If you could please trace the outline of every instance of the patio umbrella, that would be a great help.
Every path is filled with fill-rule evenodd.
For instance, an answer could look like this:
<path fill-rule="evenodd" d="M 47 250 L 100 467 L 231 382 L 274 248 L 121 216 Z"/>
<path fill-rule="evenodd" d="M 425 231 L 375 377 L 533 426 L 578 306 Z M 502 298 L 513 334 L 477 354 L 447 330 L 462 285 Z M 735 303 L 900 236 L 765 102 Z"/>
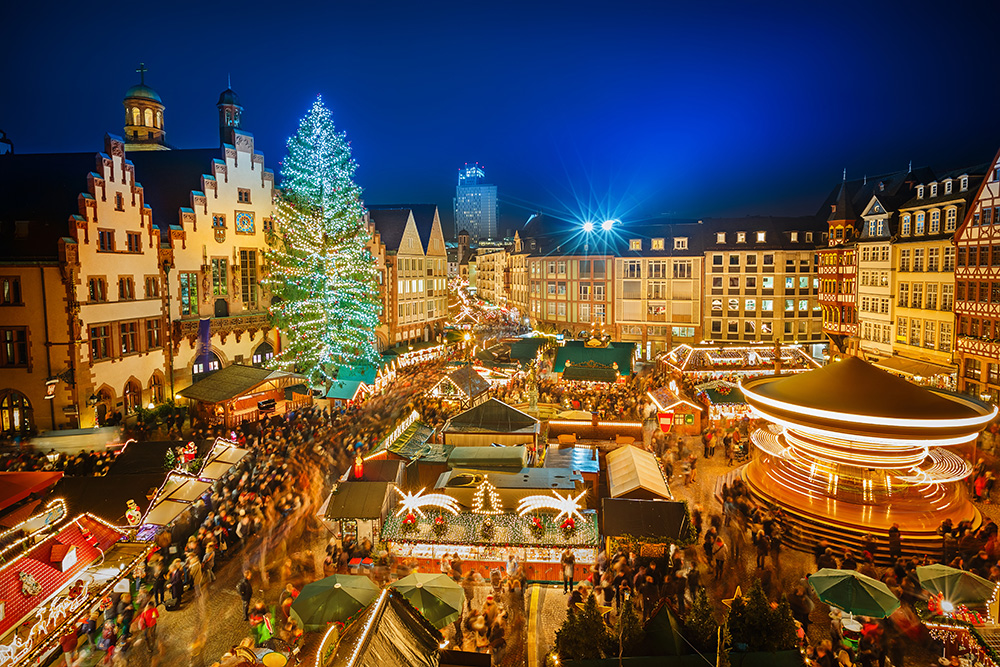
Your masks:
<path fill-rule="evenodd" d="M 446 575 L 430 573 L 413 573 L 389 585 L 396 589 L 437 629 L 445 627 L 460 617 L 465 601 L 464 592 L 461 586 Z"/>
<path fill-rule="evenodd" d="M 844 570 L 824 568 L 809 577 L 809 583 L 816 592 L 820 600 L 849 613 L 876 618 L 884 618 L 892 614 L 901 604 L 884 583 L 852 570 Z"/>
<path fill-rule="evenodd" d="M 345 621 L 370 604 L 378 595 L 379 589 L 370 579 L 364 576 L 335 574 L 304 586 L 299 595 L 291 605 L 290 615 L 304 631 L 322 631 L 333 621 Z"/>
<path fill-rule="evenodd" d="M 917 567 L 917 574 L 921 586 L 932 593 L 941 594 L 945 600 L 954 603 L 981 603 L 990 600 L 997 585 L 971 572 L 958 569 L 941 564 L 934 564 Z"/>

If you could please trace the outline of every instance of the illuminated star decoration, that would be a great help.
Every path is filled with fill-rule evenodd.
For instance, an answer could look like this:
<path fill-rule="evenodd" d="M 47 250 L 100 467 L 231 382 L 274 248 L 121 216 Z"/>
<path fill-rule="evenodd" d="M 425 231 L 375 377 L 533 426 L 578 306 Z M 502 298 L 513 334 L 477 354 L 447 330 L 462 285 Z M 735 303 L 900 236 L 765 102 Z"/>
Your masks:
<path fill-rule="evenodd" d="M 571 518 L 576 517 L 583 521 L 583 516 L 580 510 L 580 502 L 587 493 L 586 489 L 575 497 L 571 497 L 569 493 L 564 497 L 554 490 L 551 496 L 537 495 L 525 497 L 519 502 L 518 511 L 520 516 L 541 509 L 550 509 L 558 511 L 555 521 L 557 522 L 563 517 Z"/>
<path fill-rule="evenodd" d="M 727 608 L 731 608 L 735 600 L 743 597 L 741 587 L 737 586 L 733 597 L 728 599 L 723 599 L 722 602 Z"/>
<path fill-rule="evenodd" d="M 425 517 L 422 508 L 429 507 L 436 507 L 456 515 L 458 514 L 459 506 L 455 499 L 444 494 L 432 494 L 422 495 L 426 487 L 414 493 L 404 492 L 397 488 L 395 489 L 401 495 L 400 507 L 395 516 L 400 516 L 407 512 Z"/>

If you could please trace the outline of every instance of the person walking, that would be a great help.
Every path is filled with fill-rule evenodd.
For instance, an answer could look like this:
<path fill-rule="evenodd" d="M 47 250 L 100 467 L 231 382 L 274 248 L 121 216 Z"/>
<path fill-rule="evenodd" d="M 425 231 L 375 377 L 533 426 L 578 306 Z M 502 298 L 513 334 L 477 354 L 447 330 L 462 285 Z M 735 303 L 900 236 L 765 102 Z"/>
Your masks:
<path fill-rule="evenodd" d="M 718 580 L 721 578 L 725 561 L 728 555 L 728 548 L 720 536 L 718 536 L 715 541 L 712 552 L 715 562 L 714 580 Z"/>
<path fill-rule="evenodd" d="M 252 576 L 252 572 L 247 570 L 237 586 L 237 590 L 243 603 L 243 611 L 245 620 L 249 621 L 250 604 L 253 592 L 253 587 L 251 582 Z"/>
<path fill-rule="evenodd" d="M 567 547 L 562 554 L 560 562 L 563 570 L 563 574 L 564 594 L 568 594 L 572 591 L 575 565 L 575 557 L 571 549 Z"/>
<path fill-rule="evenodd" d="M 140 617 L 140 623 L 143 630 L 146 643 L 150 653 L 155 650 L 157 638 L 157 631 L 156 627 L 158 622 L 159 613 L 154 603 L 151 600 L 146 606 Z"/>
<path fill-rule="evenodd" d="M 163 566 L 162 562 L 157 564 L 155 571 L 152 590 L 154 601 L 157 606 L 164 604 L 165 599 L 166 581 L 166 572 Z"/>

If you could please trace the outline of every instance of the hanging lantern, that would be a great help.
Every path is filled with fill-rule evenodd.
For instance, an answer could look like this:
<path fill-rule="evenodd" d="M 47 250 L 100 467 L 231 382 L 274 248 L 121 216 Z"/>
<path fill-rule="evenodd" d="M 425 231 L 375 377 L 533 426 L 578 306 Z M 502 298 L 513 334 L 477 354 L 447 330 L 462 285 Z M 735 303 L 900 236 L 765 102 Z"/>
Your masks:
<path fill-rule="evenodd" d="M 364 465 L 362 457 L 359 455 L 354 459 L 353 471 L 353 475 L 355 480 L 362 480 L 364 472 Z"/>

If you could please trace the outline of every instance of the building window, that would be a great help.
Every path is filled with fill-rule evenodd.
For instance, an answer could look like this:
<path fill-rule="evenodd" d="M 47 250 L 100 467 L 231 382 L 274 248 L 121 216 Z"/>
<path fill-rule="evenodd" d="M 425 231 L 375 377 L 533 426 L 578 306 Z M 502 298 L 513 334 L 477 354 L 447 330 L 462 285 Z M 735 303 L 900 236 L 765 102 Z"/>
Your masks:
<path fill-rule="evenodd" d="M 262 227 L 265 232 L 275 232 L 274 225 L 274 219 L 269 217 L 262 220 Z"/>
<path fill-rule="evenodd" d="M 15 305 L 23 305 L 20 281 L 20 278 L 16 276 L 5 276 L 0 278 L 0 306 Z"/>
<path fill-rule="evenodd" d="M 27 327 L 5 327 L 0 329 L 0 341 L 2 345 L 0 349 L 0 367 L 28 367 Z"/>
<path fill-rule="evenodd" d="M 944 193 L 947 194 L 951 194 L 953 188 L 952 181 L 949 179 L 944 182 Z"/>
<path fill-rule="evenodd" d="M 913 272 L 923 272 L 924 249 L 922 248 L 918 248 L 913 250 Z"/>
<path fill-rule="evenodd" d="M 740 266 L 740 255 L 734 253 L 729 255 L 729 266 Z"/>
<path fill-rule="evenodd" d="M 161 321 L 157 318 L 150 318 L 145 321 L 146 339 L 146 349 L 149 350 L 158 348 L 162 346 L 161 337 Z"/>
<path fill-rule="evenodd" d="M 923 304 L 923 283 L 914 283 L 912 287 L 912 292 L 911 307 L 916 308 L 922 308 Z"/>
<path fill-rule="evenodd" d="M 937 310 L 937 284 L 933 283 L 928 283 L 926 286 L 927 293 L 926 298 L 925 308 L 931 310 Z"/>
<path fill-rule="evenodd" d="M 638 251 L 642 249 L 641 244 L 641 240 L 637 239 L 631 239 L 629 242 L 629 249 L 632 250 Z"/>
<path fill-rule="evenodd" d="M 252 364 L 256 367 L 262 367 L 273 358 L 274 354 L 273 347 L 270 343 L 264 341 L 256 348 L 252 356 Z"/>
<path fill-rule="evenodd" d="M 909 283 L 900 283 L 898 290 L 898 306 L 903 307 L 909 307 Z"/>
<path fill-rule="evenodd" d="M 910 256 L 911 252 L 908 248 L 900 251 L 900 257 L 899 270 L 903 272 L 910 272 Z"/>
<path fill-rule="evenodd" d="M 941 284 L 941 311 L 950 311 L 953 309 L 954 293 L 954 284 Z"/>
<path fill-rule="evenodd" d="M 758 231 L 757 233 L 756 231 L 756 242 L 759 243 L 764 243 L 766 240 L 766 232 L 762 231 Z M 793 241 L 795 240 L 794 238 Z"/>
<path fill-rule="evenodd" d="M 918 212 L 915 217 L 915 223 L 914 230 L 916 235 L 923 235 L 925 232 L 925 212 Z"/>
<path fill-rule="evenodd" d="M 560 296 L 565 296 L 567 293 L 567 285 L 565 281 L 559 281 L 557 284 L 557 294 Z"/>
<path fill-rule="evenodd" d="M 155 404 L 159 404 L 164 402 L 164 380 L 159 374 L 155 374 L 151 377 L 150 384 L 150 400 Z"/>
<path fill-rule="evenodd" d="M 918 187 L 917 185 L 917 198 L 921 200 L 924 196 L 924 187 L 923 185 L 919 185 Z"/>
<path fill-rule="evenodd" d="M 121 193 L 116 193 L 115 198 L 115 210 L 120 211 L 124 211 L 124 199 Z"/>
<path fill-rule="evenodd" d="M 953 271 L 955 267 L 955 248 L 952 246 L 947 246 L 944 250 L 944 256 L 942 270 L 945 271 Z"/>
<path fill-rule="evenodd" d="M 940 211 L 936 210 L 931 212 L 930 217 L 930 226 L 929 233 L 935 234 L 940 232 Z"/>
<path fill-rule="evenodd" d="M 718 244 L 722 244 L 726 243 L 726 233 L 724 232 L 717 232 L 716 235 L 716 241 Z"/>
<path fill-rule="evenodd" d="M 98 251 L 103 252 L 113 252 L 115 248 L 114 239 L 114 230 L 98 230 Z"/>
<path fill-rule="evenodd" d="M 91 277 L 88 281 L 88 297 L 90 302 L 107 302 L 107 286 L 106 279 L 102 277 Z"/>
<path fill-rule="evenodd" d="M 213 229 L 226 229 L 226 219 L 224 214 L 213 214 L 212 221 L 213 219 Z"/>
<path fill-rule="evenodd" d="M 591 264 L 590 260 L 580 260 L 578 263 L 578 268 L 580 277 L 590 277 L 591 271 Z"/>
<path fill-rule="evenodd" d="M 129 301 L 135 299 L 134 279 L 130 276 L 124 277 L 125 276 L 119 278 L 118 289 L 118 299 L 121 301 Z"/>
<path fill-rule="evenodd" d="M 95 361 L 110 358 L 111 354 L 111 340 L 110 325 L 106 325 L 90 326 L 90 341 L 91 359 Z"/>
<path fill-rule="evenodd" d="M 8 435 L 28 433 L 32 427 L 32 410 L 30 402 L 24 394 L 16 390 L 6 390 L 0 400 L 0 425 L 3 433 Z"/>
<path fill-rule="evenodd" d="M 982 209 L 981 224 L 985 226 L 986 225 L 991 225 L 993 222 L 993 207 L 983 207 Z"/>
<path fill-rule="evenodd" d="M 564 261 L 559 261 L 557 264 L 557 269 L 559 274 L 562 275 L 566 273 L 566 262 Z"/>
<path fill-rule="evenodd" d="M 962 176 L 960 180 L 960 191 L 964 191 L 968 190 L 968 177 L 966 176 Z"/>
<path fill-rule="evenodd" d="M 121 354 L 124 355 L 135 353 L 139 351 L 138 340 L 138 323 L 133 321 L 119 323 L 120 334 Z"/>
<path fill-rule="evenodd" d="M 144 282 L 145 293 L 144 291 L 145 298 L 155 298 L 159 297 L 159 277 L 155 276 L 146 276 Z"/>
<path fill-rule="evenodd" d="M 257 256 L 256 250 L 240 250 L 240 256 L 241 294 L 244 304 L 249 307 L 255 307 L 257 303 L 257 288 L 258 284 L 257 275 L 257 264 L 256 260 Z"/>
<path fill-rule="evenodd" d="M 227 279 L 228 271 L 228 260 L 225 258 L 214 258 L 211 260 L 212 272 L 212 287 L 214 296 L 226 296 L 228 293 L 228 283 Z"/>
<path fill-rule="evenodd" d="M 906 236 L 910 236 L 911 224 L 911 215 L 904 215 L 902 219 L 901 230 L 901 235 Z"/>
<path fill-rule="evenodd" d="M 673 246 L 675 250 L 688 250 L 688 237 L 675 237 L 674 240 L 674 246 Z"/>
<path fill-rule="evenodd" d="M 623 277 L 628 278 L 641 278 L 642 274 L 641 267 L 642 263 L 638 260 L 629 260 L 624 262 L 623 271 Z"/>
<path fill-rule="evenodd" d="M 237 190 L 238 198 L 238 202 L 242 204 L 251 204 L 251 198 L 250 189 L 238 188 Z"/>
<path fill-rule="evenodd" d="M 689 260 L 683 261 L 674 260 L 673 263 L 673 278 L 678 279 L 688 279 L 692 277 L 693 262 Z"/>
<path fill-rule="evenodd" d="M 198 277 L 197 273 L 179 273 L 180 289 L 181 311 L 181 316 L 198 315 Z"/>
<path fill-rule="evenodd" d="M 736 242 L 739 243 L 745 243 L 746 241 L 746 233 L 744 232 L 737 232 L 736 235 Z"/>

